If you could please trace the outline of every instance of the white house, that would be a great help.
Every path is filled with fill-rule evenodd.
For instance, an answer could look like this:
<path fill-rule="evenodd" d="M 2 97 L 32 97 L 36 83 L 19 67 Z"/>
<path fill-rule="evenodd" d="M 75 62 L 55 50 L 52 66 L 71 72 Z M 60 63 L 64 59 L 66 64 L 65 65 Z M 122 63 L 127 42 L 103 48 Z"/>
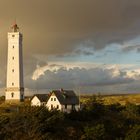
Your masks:
<path fill-rule="evenodd" d="M 49 94 L 35 94 L 31 99 L 31 106 L 43 106 L 41 105 L 45 106 L 47 102 L 49 96 L 47 95 Z"/>
<path fill-rule="evenodd" d="M 51 92 L 49 96 L 49 98 L 46 105 L 49 110 L 56 109 L 60 110 L 64 112 L 69 112 L 73 110 L 77 110 L 77 112 L 80 108 L 79 103 L 79 99 L 74 92 L 75 91 L 69 90 L 55 90 Z"/>

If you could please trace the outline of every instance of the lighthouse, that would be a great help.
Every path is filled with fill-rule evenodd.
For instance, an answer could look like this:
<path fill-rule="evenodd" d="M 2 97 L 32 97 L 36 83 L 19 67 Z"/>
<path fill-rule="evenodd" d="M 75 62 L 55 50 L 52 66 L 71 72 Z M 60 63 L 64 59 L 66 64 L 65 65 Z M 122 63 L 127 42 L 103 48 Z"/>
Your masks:
<path fill-rule="evenodd" d="M 19 102 L 24 100 L 24 88 L 23 71 L 23 64 L 22 47 L 22 35 L 19 31 L 19 28 L 17 24 L 15 23 L 12 27 L 12 28 L 11 32 L 8 32 L 8 47 L 7 64 L 7 72 L 6 85 L 5 100 L 11 102 Z"/>

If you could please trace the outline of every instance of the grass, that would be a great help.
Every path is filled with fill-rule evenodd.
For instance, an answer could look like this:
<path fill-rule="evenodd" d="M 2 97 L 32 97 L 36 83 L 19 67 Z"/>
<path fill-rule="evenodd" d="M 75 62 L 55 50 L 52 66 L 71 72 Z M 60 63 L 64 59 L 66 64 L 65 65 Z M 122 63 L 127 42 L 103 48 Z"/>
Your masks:
<path fill-rule="evenodd" d="M 124 105 L 128 103 L 131 103 L 139 105 L 140 103 L 140 94 L 128 94 L 124 95 L 126 94 L 122 95 L 123 94 L 119 95 L 120 94 L 116 95 L 102 95 L 100 96 L 103 101 L 104 104 L 110 104 L 121 103 L 119 104 Z M 88 101 L 91 96 L 92 95 L 84 95 L 82 96 L 81 97 L 81 102 L 84 103 Z"/>

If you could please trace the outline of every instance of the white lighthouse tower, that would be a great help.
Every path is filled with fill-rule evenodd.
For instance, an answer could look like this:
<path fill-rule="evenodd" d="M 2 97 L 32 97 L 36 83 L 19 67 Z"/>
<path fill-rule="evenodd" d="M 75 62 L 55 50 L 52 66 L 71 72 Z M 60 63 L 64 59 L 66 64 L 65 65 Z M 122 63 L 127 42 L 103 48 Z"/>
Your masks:
<path fill-rule="evenodd" d="M 6 91 L 5 100 L 11 102 L 19 101 L 23 101 L 24 99 L 24 90 L 23 73 L 23 66 L 22 49 L 22 35 L 19 31 L 19 28 L 16 23 L 12 26 L 12 31 L 8 33 L 8 50 L 7 67 L 7 74 Z"/>

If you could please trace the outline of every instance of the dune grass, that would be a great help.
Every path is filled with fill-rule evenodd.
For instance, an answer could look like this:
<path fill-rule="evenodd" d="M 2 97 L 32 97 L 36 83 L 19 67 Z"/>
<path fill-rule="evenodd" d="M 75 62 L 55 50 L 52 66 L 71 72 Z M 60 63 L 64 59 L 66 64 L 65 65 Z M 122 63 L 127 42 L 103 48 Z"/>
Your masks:
<path fill-rule="evenodd" d="M 124 104 L 130 103 L 139 105 L 140 103 L 140 94 L 130 94 L 124 95 L 126 94 L 122 95 L 123 94 L 119 95 L 120 94 L 116 95 L 105 95 L 107 96 L 103 95 L 100 95 L 100 97 L 102 100 L 104 104 L 111 104 L 120 103 L 122 105 L 126 105 Z M 89 101 L 87 100 L 92 96 L 90 95 L 85 95 L 80 97 L 82 98 L 80 99 L 82 103 Z"/>

